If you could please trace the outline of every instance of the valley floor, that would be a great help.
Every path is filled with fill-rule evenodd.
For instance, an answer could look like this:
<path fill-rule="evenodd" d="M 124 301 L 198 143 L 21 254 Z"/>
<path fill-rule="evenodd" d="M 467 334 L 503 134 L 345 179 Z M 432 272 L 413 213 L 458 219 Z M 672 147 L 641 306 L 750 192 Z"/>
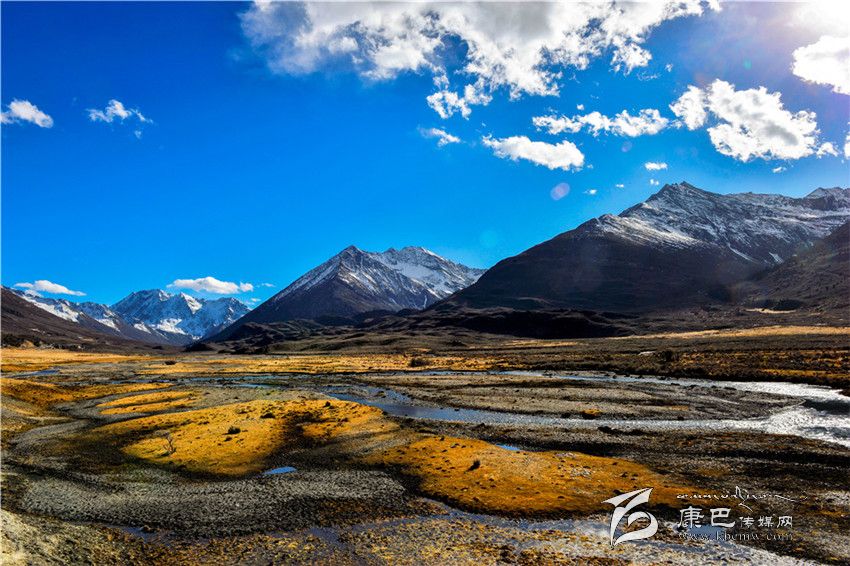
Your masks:
<path fill-rule="evenodd" d="M 850 399 L 839 391 L 850 389 L 849 328 L 788 328 L 777 328 L 559 342 L 500 339 L 444 349 L 426 340 L 416 349 L 375 351 L 376 344 L 264 356 L 197 354 L 139 356 L 5 348 L 2 353 L 2 551 L 4 564 L 265 564 L 272 563 L 375 564 L 757 563 L 850 562 Z M 658 518 L 659 530 L 652 538 L 610 545 L 611 506 L 605 499 L 651 486 L 650 502 L 640 507 Z M 734 529 L 677 529 L 687 506 L 700 507 L 707 523 L 713 507 L 730 507 Z M 743 526 L 747 517 L 772 516 L 773 526 Z M 793 525 L 777 526 L 778 517 L 793 517 Z"/>

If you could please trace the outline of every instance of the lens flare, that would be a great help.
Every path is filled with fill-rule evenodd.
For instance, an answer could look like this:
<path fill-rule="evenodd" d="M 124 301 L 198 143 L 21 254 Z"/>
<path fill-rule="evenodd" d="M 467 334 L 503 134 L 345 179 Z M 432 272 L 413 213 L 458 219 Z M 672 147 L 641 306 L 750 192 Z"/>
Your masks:
<path fill-rule="evenodd" d="M 553 187 L 550 192 L 550 195 L 553 200 L 557 201 L 563 198 L 569 194 L 570 190 L 569 184 L 562 182 Z"/>

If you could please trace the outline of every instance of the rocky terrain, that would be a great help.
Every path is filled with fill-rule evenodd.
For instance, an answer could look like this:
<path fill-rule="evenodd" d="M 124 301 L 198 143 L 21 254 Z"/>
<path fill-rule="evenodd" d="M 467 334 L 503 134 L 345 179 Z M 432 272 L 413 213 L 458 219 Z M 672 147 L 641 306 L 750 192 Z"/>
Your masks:
<path fill-rule="evenodd" d="M 173 294 L 160 290 L 146 290 L 132 293 L 112 306 L 89 302 L 76 303 L 68 300 L 44 297 L 37 293 L 12 289 L 4 289 L 52 315 L 96 332 L 113 335 L 131 340 L 159 344 L 184 345 L 215 333 L 247 313 L 249 308 L 235 298 L 206 299 L 193 297 L 184 293 Z"/>
<path fill-rule="evenodd" d="M 45 358 L 32 350 L 9 350 L 3 364 L 3 562 L 13 564 L 40 562 L 128 562 L 141 564 L 262 563 L 413 563 L 424 558 L 445 563 L 680 563 L 842 563 L 850 559 L 850 496 L 846 488 L 847 449 L 838 436 L 821 439 L 818 431 L 828 426 L 838 434 L 850 407 L 850 399 L 829 389 L 770 384 L 668 379 L 599 373 L 450 371 L 451 366 L 473 368 L 477 357 L 434 360 L 433 371 L 413 367 L 392 371 L 393 357 L 347 355 L 251 357 L 180 356 L 62 360 L 58 351 Z M 739 516 L 793 516 L 793 527 L 761 529 L 759 538 L 718 540 L 692 536 L 676 526 L 684 505 L 715 506 L 679 497 L 739 493 L 730 501 L 737 526 L 723 534 L 742 536 Z M 648 510 L 658 518 L 659 532 L 649 540 L 610 546 L 610 495 L 653 486 Z M 812 415 L 811 427 L 799 426 L 785 415 Z M 34 376 L 30 371 L 50 363 L 58 372 Z M 760 495 L 757 500 L 741 500 L 741 493 Z M 734 428 L 750 420 L 750 429 Z"/>
<path fill-rule="evenodd" d="M 76 320 L 68 320 L 53 313 L 26 300 L 16 293 L 2 287 L 2 338 L 4 346 L 39 345 L 96 350 L 149 350 L 157 346 L 117 335 L 104 325 L 83 313 L 78 314 Z"/>

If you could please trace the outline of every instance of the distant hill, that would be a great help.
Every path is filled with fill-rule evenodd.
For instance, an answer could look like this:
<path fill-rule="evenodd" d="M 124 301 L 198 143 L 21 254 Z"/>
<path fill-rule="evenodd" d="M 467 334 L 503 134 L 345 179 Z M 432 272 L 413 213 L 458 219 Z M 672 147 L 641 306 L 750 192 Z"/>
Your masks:
<path fill-rule="evenodd" d="M 248 312 L 249 308 L 235 298 L 204 299 L 192 297 L 184 293 L 173 294 L 157 289 L 134 292 L 112 306 L 89 302 L 76 303 L 65 299 L 54 299 L 10 288 L 10 292 L 39 308 L 62 319 L 96 331 L 129 339 L 157 344 L 185 345 L 219 331 Z"/>
<path fill-rule="evenodd" d="M 2 302 L 2 313 L 0 321 L 2 328 L 2 342 L 4 346 L 19 346 L 23 345 L 69 347 L 97 350 L 149 350 L 157 346 L 127 339 L 114 334 L 105 326 L 97 327 L 98 323 L 92 319 L 86 320 L 84 324 L 59 317 L 29 302 L 3 286 L 0 298 Z"/>

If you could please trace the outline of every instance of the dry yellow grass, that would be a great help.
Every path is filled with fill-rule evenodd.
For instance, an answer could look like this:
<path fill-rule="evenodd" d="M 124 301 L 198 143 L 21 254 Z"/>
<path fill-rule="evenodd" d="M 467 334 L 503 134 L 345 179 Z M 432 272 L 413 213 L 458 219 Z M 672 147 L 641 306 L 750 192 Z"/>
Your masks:
<path fill-rule="evenodd" d="M 195 404 L 198 398 L 197 393 L 190 391 L 164 391 L 151 393 L 135 395 L 124 397 L 97 405 L 102 408 L 102 414 L 106 415 L 148 413 L 187 408 Z"/>
<path fill-rule="evenodd" d="M 806 326 L 778 326 L 771 326 L 737 329 L 708 330 L 684 332 L 677 332 L 641 335 L 608 338 L 607 340 L 623 340 L 669 338 L 677 338 L 681 339 L 715 337 L 757 337 L 780 336 L 820 335 L 839 336 L 850 336 L 850 327 Z"/>
<path fill-rule="evenodd" d="M 403 474 L 417 480 L 421 489 L 428 495 L 483 512 L 524 515 L 533 514 L 590 513 L 600 510 L 600 503 L 618 490 L 625 492 L 645 487 L 653 487 L 652 500 L 654 504 L 676 505 L 676 495 L 686 488 L 676 485 L 648 468 L 627 460 L 592 456 L 578 453 L 535 452 L 513 451 L 479 440 L 450 437 L 426 436 L 408 444 L 373 454 L 363 459 L 368 463 L 393 466 Z"/>
<path fill-rule="evenodd" d="M 98 404 L 97 407 L 122 407 L 147 404 L 186 398 L 196 396 L 193 391 L 158 391 L 147 393 L 136 394 L 122 397 Z"/>
<path fill-rule="evenodd" d="M 502 358 L 485 356 L 466 357 L 460 356 L 428 356 L 424 358 L 411 354 L 311 354 L 307 355 L 243 356 L 236 356 L 181 359 L 173 363 L 149 363 L 138 372 L 147 375 L 197 374 L 211 375 L 228 374 L 303 373 L 311 374 L 330 373 L 361 373 L 373 371 L 403 371 L 428 369 L 481 371 L 496 368 L 503 362 Z M 411 362 L 415 359 L 424 359 L 427 365 L 412 367 Z"/>
<path fill-rule="evenodd" d="M 82 352 L 75 352 L 58 349 L 12 348 L 3 347 L 0 351 L 0 368 L 4 373 L 13 372 L 19 372 L 38 371 L 51 368 L 58 365 L 92 363 L 115 363 L 133 361 L 147 361 L 160 359 L 154 356 L 138 355 L 106 354 Z"/>
<path fill-rule="evenodd" d="M 294 401 L 256 401 L 134 419 L 101 427 L 92 433 L 116 439 L 125 454 L 160 465 L 182 468 L 190 472 L 236 477 L 266 470 L 272 457 L 288 447 L 333 445 L 338 457 L 364 465 L 393 469 L 416 481 L 425 494 L 471 509 L 502 514 L 545 514 L 586 513 L 598 511 L 600 503 L 617 490 L 624 492 L 643 487 L 654 487 L 653 503 L 674 506 L 676 494 L 689 490 L 632 461 L 571 453 L 510 451 L 484 441 L 454 437 L 442 437 L 410 431 L 385 418 L 381 410 L 351 402 L 334 400 L 302 400 Z"/>
<path fill-rule="evenodd" d="M 124 454 L 160 465 L 183 468 L 189 472 L 225 476 L 239 476 L 260 472 L 266 468 L 268 460 L 289 444 L 296 442 L 303 436 L 294 429 L 296 421 L 320 422 L 348 418 L 347 426 L 358 426 L 381 415 L 379 410 L 344 401 L 305 400 L 301 401 L 262 401 L 258 400 L 215 407 L 139 418 L 103 426 L 93 431 L 95 438 L 111 438 L 121 443 Z M 324 429 L 320 426 L 310 434 L 320 437 Z"/>
<path fill-rule="evenodd" d="M 68 386 L 22 379 L 2 378 L 0 382 L 0 392 L 4 396 L 8 396 L 43 408 L 58 404 L 77 400 L 92 399 L 109 395 L 170 387 L 170 384 L 156 383 L 141 383 L 111 384 L 80 386 Z"/>

